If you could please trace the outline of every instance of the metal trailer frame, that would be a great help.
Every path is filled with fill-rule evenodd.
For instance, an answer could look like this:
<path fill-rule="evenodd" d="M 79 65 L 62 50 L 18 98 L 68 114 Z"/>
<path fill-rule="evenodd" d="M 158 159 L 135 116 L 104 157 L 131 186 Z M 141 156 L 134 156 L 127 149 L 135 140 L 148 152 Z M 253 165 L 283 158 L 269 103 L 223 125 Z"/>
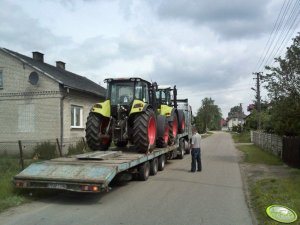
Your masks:
<path fill-rule="evenodd" d="M 55 189 L 72 191 L 77 192 L 93 192 L 95 193 L 110 190 L 109 184 L 117 175 L 126 172 L 130 173 L 140 165 L 162 155 L 167 154 L 169 159 L 177 157 L 177 149 L 180 138 L 186 136 L 185 132 L 184 134 L 178 134 L 177 141 L 175 145 L 162 148 L 156 148 L 153 152 L 146 154 L 138 153 L 132 148 L 113 148 L 109 151 L 98 151 L 77 155 L 67 157 L 63 157 L 31 164 L 17 175 L 13 177 L 13 183 L 17 188 L 46 189 Z"/>

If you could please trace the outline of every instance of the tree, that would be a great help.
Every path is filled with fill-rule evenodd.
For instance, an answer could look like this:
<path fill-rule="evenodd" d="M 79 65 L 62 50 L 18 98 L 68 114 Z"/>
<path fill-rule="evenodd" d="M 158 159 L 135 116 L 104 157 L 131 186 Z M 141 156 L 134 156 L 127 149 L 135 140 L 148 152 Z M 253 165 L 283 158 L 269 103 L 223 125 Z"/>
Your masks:
<path fill-rule="evenodd" d="M 219 107 L 213 103 L 215 101 L 210 98 L 205 98 L 202 100 L 202 104 L 197 113 L 195 120 L 196 127 L 198 128 L 201 133 L 205 132 L 208 130 L 220 130 L 221 128 L 220 122 L 222 117 L 221 111 Z"/>
<path fill-rule="evenodd" d="M 293 44 L 288 48 L 284 58 L 279 57 L 274 59 L 279 65 L 278 67 L 274 67 L 266 66 L 266 69 L 271 72 L 262 77 L 262 79 L 266 84 L 266 88 L 269 96 L 271 100 L 271 123 L 273 127 L 275 132 L 282 135 L 300 135 L 300 33 L 293 40 Z"/>

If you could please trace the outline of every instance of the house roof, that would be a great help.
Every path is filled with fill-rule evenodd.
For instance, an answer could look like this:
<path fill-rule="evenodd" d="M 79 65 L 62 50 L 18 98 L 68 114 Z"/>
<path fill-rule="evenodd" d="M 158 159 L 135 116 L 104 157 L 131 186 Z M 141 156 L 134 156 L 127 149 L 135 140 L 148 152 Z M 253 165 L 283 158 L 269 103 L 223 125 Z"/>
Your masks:
<path fill-rule="evenodd" d="M 64 69 L 48 64 L 44 62 L 41 62 L 29 57 L 5 48 L 0 48 L 2 50 L 13 57 L 19 60 L 28 65 L 59 83 L 65 87 L 68 88 L 96 95 L 101 97 L 105 97 L 106 89 L 85 77 L 68 71 Z"/>

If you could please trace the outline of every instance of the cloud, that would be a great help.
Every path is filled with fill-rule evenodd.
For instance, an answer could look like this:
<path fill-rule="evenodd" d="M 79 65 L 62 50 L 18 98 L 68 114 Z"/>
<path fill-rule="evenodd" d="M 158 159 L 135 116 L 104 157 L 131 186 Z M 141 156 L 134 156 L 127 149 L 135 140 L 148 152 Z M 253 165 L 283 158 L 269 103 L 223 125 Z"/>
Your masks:
<path fill-rule="evenodd" d="M 274 15 L 269 12 L 270 0 L 267 1 L 255 0 L 250 1 L 246 0 L 235 0 L 230 2 L 222 0 L 209 1 L 187 0 L 173 0 L 172 2 L 160 0 L 153 4 L 151 0 L 147 2 L 151 5 L 161 20 L 170 20 L 175 22 L 182 21 L 192 22 L 194 24 L 198 26 L 206 26 L 211 28 L 216 33 L 224 38 L 230 39 L 247 38 L 252 38 L 271 29 L 271 25 L 273 22 Z"/>
<path fill-rule="evenodd" d="M 65 45 L 70 42 L 70 38 L 64 37 L 58 37 L 53 34 L 48 28 L 42 27 L 37 19 L 34 19 L 24 12 L 20 6 L 14 4 L 7 1 L 2 1 L 0 9 L 0 46 L 11 49 L 17 51 L 33 51 L 35 50 L 44 52 L 46 49 L 48 51 L 53 48 Z"/>

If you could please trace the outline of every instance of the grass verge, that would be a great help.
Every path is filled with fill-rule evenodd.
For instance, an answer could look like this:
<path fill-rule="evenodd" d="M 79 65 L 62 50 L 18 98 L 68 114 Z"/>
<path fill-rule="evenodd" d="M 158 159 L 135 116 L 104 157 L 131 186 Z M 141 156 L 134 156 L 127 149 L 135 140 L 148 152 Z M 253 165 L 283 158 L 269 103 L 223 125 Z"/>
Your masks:
<path fill-rule="evenodd" d="M 245 154 L 244 162 L 254 165 L 247 168 L 255 168 L 256 178 L 253 172 L 246 169 L 247 181 L 249 187 L 250 193 L 249 199 L 259 225 L 273 225 L 282 224 L 268 217 L 265 210 L 268 206 L 276 204 L 286 206 L 294 210 L 298 215 L 298 220 L 291 224 L 299 225 L 300 223 L 299 217 L 300 209 L 300 194 L 299 190 L 300 182 L 300 171 L 284 166 L 280 159 L 267 152 L 263 151 L 259 148 L 253 145 L 242 145 L 236 147 Z M 264 168 L 263 170 L 259 171 L 259 168 Z M 258 164 L 261 166 L 254 166 Z"/>
<path fill-rule="evenodd" d="M 300 173 L 298 172 L 293 175 L 286 177 L 282 178 L 266 179 L 260 180 L 253 184 L 251 188 L 251 199 L 252 203 L 255 207 L 254 210 L 256 214 L 259 224 L 270 225 L 282 224 L 271 219 L 266 215 L 265 210 L 268 206 L 275 204 L 286 206 L 294 210 L 298 215 L 298 220 L 291 224 L 295 224 L 299 225 L 300 223 L 299 219 L 300 207 L 300 194 L 299 190 L 300 182 Z"/>
<path fill-rule="evenodd" d="M 262 150 L 262 149 L 254 145 L 240 145 L 242 146 L 237 146 L 238 149 L 244 153 L 244 162 L 258 164 L 277 165 L 283 165 L 282 161 L 277 157 L 273 155 L 272 154 Z"/>
<path fill-rule="evenodd" d="M 20 204 L 32 201 L 32 200 L 37 198 L 46 197 L 56 193 L 52 191 L 53 192 L 43 190 L 37 191 L 16 189 L 12 183 L 12 178 L 22 170 L 19 164 L 19 159 L 15 157 L 8 156 L 2 155 L 0 158 L 0 178 L 1 176 L 0 183 L 0 212 L 1 212 L 8 208 L 20 205 Z M 34 160 L 25 160 L 25 168 Z"/>
<path fill-rule="evenodd" d="M 232 132 L 231 135 L 232 133 L 232 137 L 235 143 L 250 143 L 251 141 L 250 132 L 245 131 L 241 133 L 236 133 Z"/>
<path fill-rule="evenodd" d="M 1 176 L 0 183 L 0 212 L 10 207 L 19 205 L 19 204 L 30 201 L 29 200 L 29 199 L 23 196 L 22 195 L 19 191 L 14 188 L 11 181 L 12 181 L 12 177 L 17 174 L 20 170 L 19 162 L 17 158 L 13 158 L 6 156 L 1 156 L 0 161 L 0 178 Z"/>

